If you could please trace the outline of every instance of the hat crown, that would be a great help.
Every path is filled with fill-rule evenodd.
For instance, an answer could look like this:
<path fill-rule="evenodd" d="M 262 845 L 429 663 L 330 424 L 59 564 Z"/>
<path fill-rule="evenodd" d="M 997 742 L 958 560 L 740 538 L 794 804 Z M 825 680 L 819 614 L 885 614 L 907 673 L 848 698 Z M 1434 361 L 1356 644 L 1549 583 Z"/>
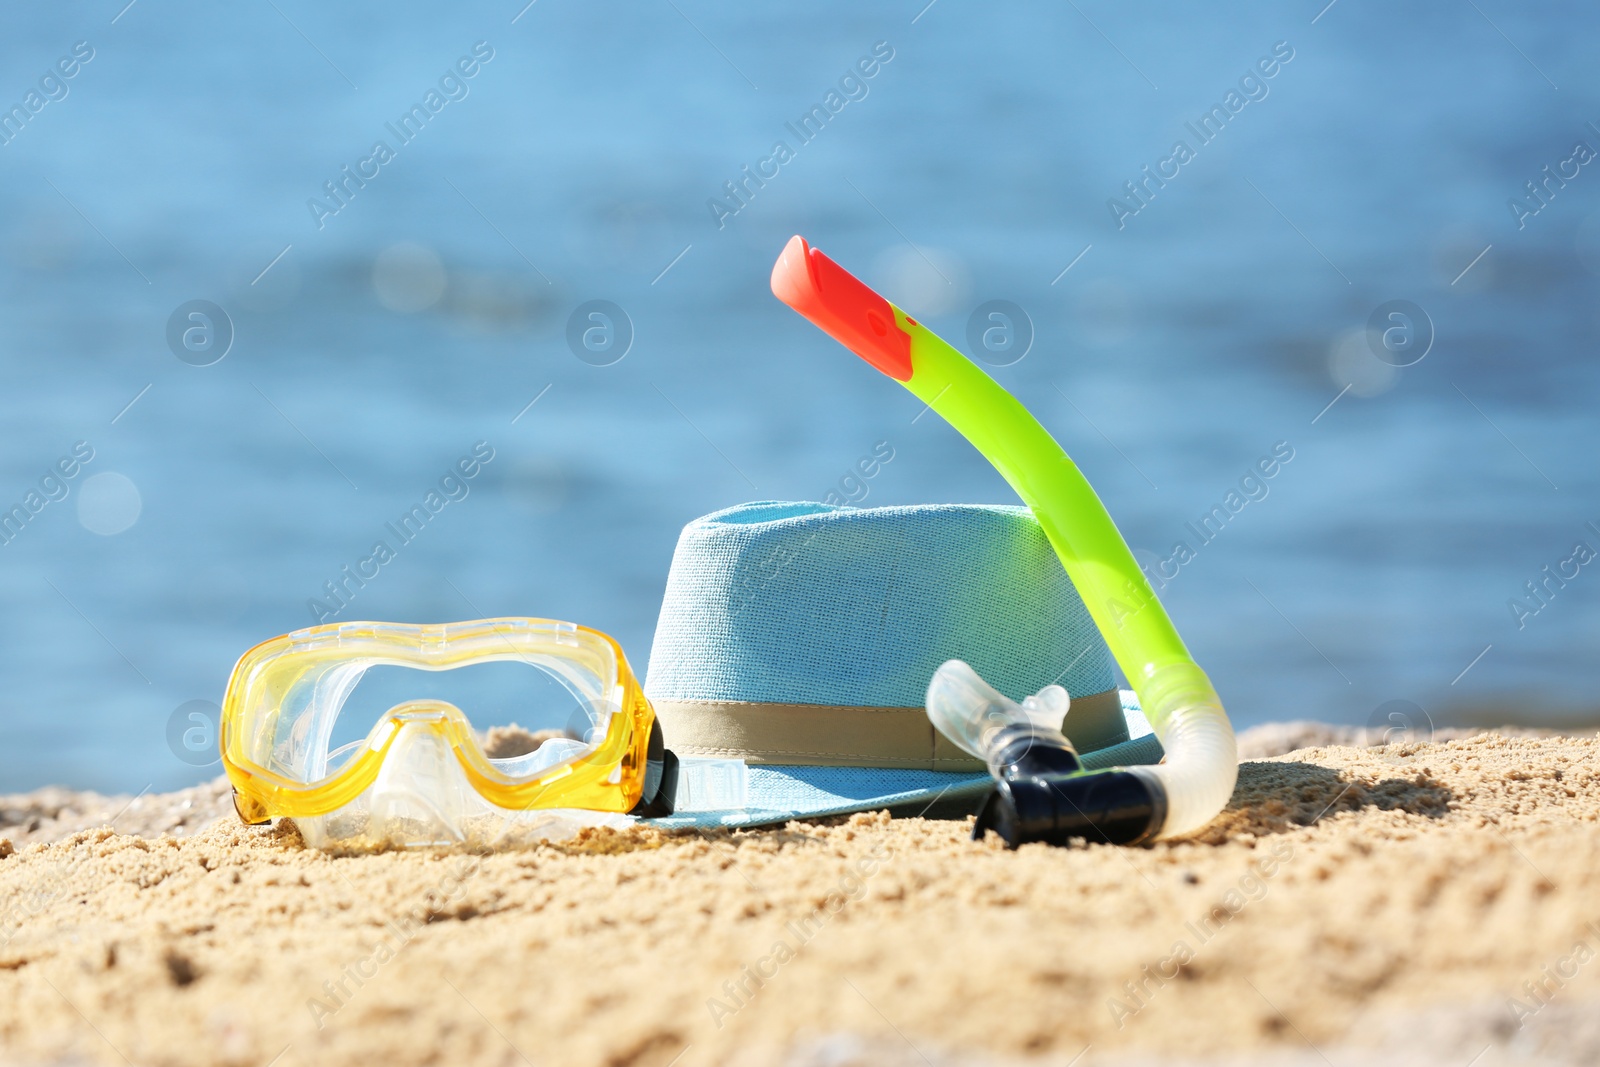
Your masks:
<path fill-rule="evenodd" d="M 858 508 L 796 502 L 755 502 L 710 514 L 685 526 L 676 548 L 649 662 L 646 690 L 652 700 L 711 701 L 880 707 L 921 707 L 932 673 L 949 658 L 964 659 L 1001 691 L 1018 699 L 1056 682 L 1075 695 L 1104 692 L 1114 687 L 1110 653 L 1029 509 L 1002 505 L 922 505 Z"/>

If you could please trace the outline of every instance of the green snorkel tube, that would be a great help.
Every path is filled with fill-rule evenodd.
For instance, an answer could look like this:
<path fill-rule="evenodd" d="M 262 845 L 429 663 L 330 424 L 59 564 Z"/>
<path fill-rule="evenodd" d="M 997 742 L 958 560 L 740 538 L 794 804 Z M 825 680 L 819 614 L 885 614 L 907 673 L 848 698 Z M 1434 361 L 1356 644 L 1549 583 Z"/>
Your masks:
<path fill-rule="evenodd" d="M 1019 707 L 988 687 L 969 667 L 955 660 L 941 668 L 930 685 L 928 714 L 952 740 L 987 761 L 998 782 L 980 812 L 974 836 L 994 828 L 1013 846 L 1031 841 L 1062 843 L 1073 837 L 1123 844 L 1179 835 L 1202 827 L 1216 817 L 1231 795 L 1237 778 L 1237 750 L 1231 726 L 1207 675 L 1196 665 L 1101 501 L 1075 464 L 1025 407 L 969 359 L 797 236 L 791 239 L 773 269 L 771 284 L 775 295 L 866 361 L 900 382 L 960 432 L 994 465 L 1034 513 L 1129 682 L 1167 755 L 1161 765 L 1082 773 L 1075 755 L 1056 729 L 1031 725 Z"/>

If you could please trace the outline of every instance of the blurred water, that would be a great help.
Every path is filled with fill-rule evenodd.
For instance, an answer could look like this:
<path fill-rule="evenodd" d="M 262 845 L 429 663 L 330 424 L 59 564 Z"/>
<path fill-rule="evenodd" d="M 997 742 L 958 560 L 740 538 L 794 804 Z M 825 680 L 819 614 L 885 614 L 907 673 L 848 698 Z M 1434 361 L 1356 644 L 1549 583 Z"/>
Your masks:
<path fill-rule="evenodd" d="M 0 105 L 17 103 L 82 40 L 94 54 L 0 149 L 0 496 L 10 508 L 81 440 L 94 457 L 0 552 L 0 792 L 59 782 L 108 789 L 167 788 L 216 773 L 168 751 L 174 708 L 219 697 L 231 662 L 255 641 L 311 622 L 308 605 L 481 441 L 494 456 L 340 616 L 422 621 L 533 613 L 598 625 L 644 658 L 677 529 L 693 516 L 746 499 L 820 499 L 880 439 L 896 450 L 864 502 L 1010 501 L 1009 489 L 947 426 L 770 297 L 766 275 L 787 237 L 801 232 L 959 343 L 979 302 L 1010 299 L 1032 318 L 1032 351 L 993 374 L 1030 406 L 1087 471 L 1135 547 L 1157 561 L 1280 440 L 1295 456 L 1162 593 L 1239 724 L 1303 716 L 1362 723 L 1385 700 L 1413 700 L 1432 716 L 1558 721 L 1594 712 L 1600 579 L 1586 567 L 1520 628 L 1507 602 L 1581 540 L 1600 549 L 1595 441 L 1600 171 L 1584 165 L 1520 226 L 1507 201 L 1583 142 L 1600 149 L 1592 8 L 1569 2 L 1524 12 L 1502 2 L 1420 9 L 1318 1 L 1135 13 L 1114 4 L 724 6 L 696 3 L 469 3 L 422 15 L 375 5 L 108 3 L 0 12 Z M 1426 359 L 1397 371 L 1347 342 L 1382 302 L 1418 303 L 1436 332 Z M 568 350 L 567 315 L 594 298 L 622 306 L 635 332 L 625 359 L 599 367 Z M 168 350 L 168 316 L 192 299 L 223 307 L 235 333 L 225 359 L 196 367 Z M 482 40 L 493 53 L 407 144 L 385 132 Z M 1293 54 L 1208 144 L 1187 131 L 1281 41 Z M 787 130 L 882 41 L 893 54 L 808 144 Z M 395 155 L 319 229 L 306 202 L 383 137 Z M 707 201 L 783 139 L 794 154 L 720 230 Z M 1183 138 L 1194 156 L 1118 229 L 1107 202 Z"/>

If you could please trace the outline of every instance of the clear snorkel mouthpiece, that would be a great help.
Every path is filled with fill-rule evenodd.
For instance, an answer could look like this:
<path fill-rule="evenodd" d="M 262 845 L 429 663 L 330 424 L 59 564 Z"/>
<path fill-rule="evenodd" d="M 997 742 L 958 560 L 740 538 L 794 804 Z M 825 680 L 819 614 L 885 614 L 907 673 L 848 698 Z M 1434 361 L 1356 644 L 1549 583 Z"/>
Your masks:
<path fill-rule="evenodd" d="M 991 687 L 964 661 L 953 659 L 942 665 L 931 678 L 926 698 L 926 711 L 933 725 L 957 746 L 988 764 L 991 773 L 998 778 L 1007 763 L 1003 756 L 1022 741 L 1031 747 L 1036 743 L 1046 750 L 1064 752 L 1072 757 L 1068 773 L 1079 769 L 1075 750 L 1060 729 L 1071 703 L 1065 689 L 1054 684 L 1018 704 Z"/>
<path fill-rule="evenodd" d="M 1013 848 L 1032 841 L 1063 845 L 1073 838 L 1118 844 L 1137 843 L 1151 838 L 1161 830 L 1167 814 L 1166 794 L 1155 774 L 1137 768 L 1085 773 L 1072 745 L 1059 728 L 1070 705 L 1064 689 L 1051 685 L 1018 704 L 992 688 L 964 661 L 951 660 L 939 667 L 929 684 L 925 706 L 931 723 L 955 744 L 985 762 L 997 783 L 980 808 L 972 833 L 975 840 L 992 828 Z"/>

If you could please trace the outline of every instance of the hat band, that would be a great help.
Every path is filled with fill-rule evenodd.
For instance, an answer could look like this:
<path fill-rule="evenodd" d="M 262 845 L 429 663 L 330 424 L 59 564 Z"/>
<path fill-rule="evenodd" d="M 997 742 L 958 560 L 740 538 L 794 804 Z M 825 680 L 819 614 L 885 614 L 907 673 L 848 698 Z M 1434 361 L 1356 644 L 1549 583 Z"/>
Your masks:
<path fill-rule="evenodd" d="M 670 747 L 679 755 L 742 759 L 751 764 L 892 768 L 960 772 L 985 771 L 985 764 L 957 748 L 932 726 L 923 707 L 886 707 L 659 699 L 651 701 Z M 1091 752 L 1129 739 L 1129 733 L 1117 688 L 1073 698 L 1062 729 L 1080 752 Z"/>

